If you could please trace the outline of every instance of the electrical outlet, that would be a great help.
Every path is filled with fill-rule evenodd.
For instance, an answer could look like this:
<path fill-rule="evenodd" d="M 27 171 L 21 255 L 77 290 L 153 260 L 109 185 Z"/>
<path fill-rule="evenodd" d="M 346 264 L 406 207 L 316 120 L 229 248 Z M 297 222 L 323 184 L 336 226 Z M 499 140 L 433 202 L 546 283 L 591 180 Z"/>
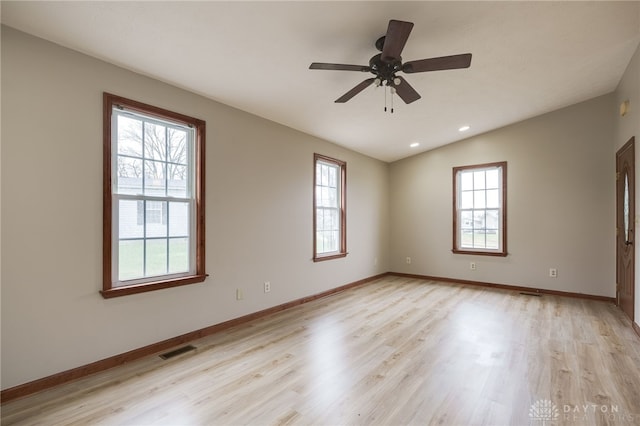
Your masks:
<path fill-rule="evenodd" d="M 243 294 L 243 290 L 239 288 L 236 291 L 236 300 L 243 300 L 244 296 Z"/>
<path fill-rule="evenodd" d="M 378 265 L 378 258 L 376 258 L 378 257 L 374 258 L 374 266 Z"/>
<path fill-rule="evenodd" d="M 264 292 L 267 293 L 271 291 L 271 285 L 269 281 L 265 281 L 264 284 Z"/>
<path fill-rule="evenodd" d="M 470 270 L 471 270 L 475 271 L 477 268 L 476 262 L 470 262 Z"/>
<path fill-rule="evenodd" d="M 411 264 L 411 257 L 406 257 L 406 264 Z"/>
<path fill-rule="evenodd" d="M 556 268 L 550 268 L 549 271 L 549 277 L 553 278 L 557 278 L 558 274 L 558 272 Z"/>

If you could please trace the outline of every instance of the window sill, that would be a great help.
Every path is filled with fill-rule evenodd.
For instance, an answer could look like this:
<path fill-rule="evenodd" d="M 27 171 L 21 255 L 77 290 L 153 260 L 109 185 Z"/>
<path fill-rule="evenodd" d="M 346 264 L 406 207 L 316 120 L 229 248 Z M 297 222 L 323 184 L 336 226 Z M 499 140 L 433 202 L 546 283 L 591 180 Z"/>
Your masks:
<path fill-rule="evenodd" d="M 466 250 L 452 249 L 453 254 L 463 254 L 474 255 L 487 256 L 504 257 L 508 256 L 508 252 L 490 251 L 484 251 Z"/>
<path fill-rule="evenodd" d="M 315 262 L 319 262 L 329 260 L 346 257 L 348 253 L 346 251 L 345 253 L 341 253 L 323 256 L 318 256 L 313 258 L 314 263 Z"/>
<path fill-rule="evenodd" d="M 106 299 L 109 298 L 117 297 L 141 293 L 163 289 L 198 283 L 204 282 L 208 275 L 194 275 L 183 278 L 161 281 L 150 282 L 146 283 L 126 286 L 116 287 L 100 291 L 102 297 Z"/>

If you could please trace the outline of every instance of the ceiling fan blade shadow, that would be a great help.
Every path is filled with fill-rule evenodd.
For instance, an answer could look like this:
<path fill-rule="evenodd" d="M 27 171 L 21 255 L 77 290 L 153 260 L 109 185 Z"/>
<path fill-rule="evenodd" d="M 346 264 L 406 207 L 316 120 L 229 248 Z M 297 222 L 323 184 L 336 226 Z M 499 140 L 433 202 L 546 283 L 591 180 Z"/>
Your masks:
<path fill-rule="evenodd" d="M 400 60 L 402 51 L 406 43 L 414 24 L 409 22 L 394 20 L 390 20 L 387 31 L 381 56 L 382 60 L 387 62 L 391 62 L 394 60 Z"/>
<path fill-rule="evenodd" d="M 310 65 L 309 69 L 326 70 L 332 70 L 353 71 L 357 71 L 366 72 L 370 71 L 370 67 L 362 65 L 337 64 L 329 63 L 317 63 L 315 62 Z"/>
<path fill-rule="evenodd" d="M 365 80 L 353 88 L 335 101 L 335 103 L 345 103 L 359 93 L 372 84 L 375 78 L 370 78 Z"/>
<path fill-rule="evenodd" d="M 455 69 L 468 68 L 471 63 L 472 53 L 467 53 L 465 54 L 455 55 L 432 58 L 406 62 L 403 66 L 402 71 L 406 73 L 413 73 L 433 71 Z"/>
<path fill-rule="evenodd" d="M 395 77 L 400 80 L 400 85 L 393 84 L 397 94 L 407 105 L 421 98 L 421 95 L 402 77 Z"/>

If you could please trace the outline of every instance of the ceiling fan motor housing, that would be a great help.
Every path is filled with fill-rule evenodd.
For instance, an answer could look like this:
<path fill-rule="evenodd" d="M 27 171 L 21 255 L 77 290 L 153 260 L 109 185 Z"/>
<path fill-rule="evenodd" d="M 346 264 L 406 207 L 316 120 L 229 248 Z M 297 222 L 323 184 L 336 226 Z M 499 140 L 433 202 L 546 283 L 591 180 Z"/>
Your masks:
<path fill-rule="evenodd" d="M 382 60 L 381 54 L 377 54 L 370 59 L 369 64 L 372 73 L 382 81 L 386 81 L 391 86 L 395 77 L 395 73 L 402 70 L 402 65 L 400 57 L 395 59 L 391 61 L 386 61 Z"/>

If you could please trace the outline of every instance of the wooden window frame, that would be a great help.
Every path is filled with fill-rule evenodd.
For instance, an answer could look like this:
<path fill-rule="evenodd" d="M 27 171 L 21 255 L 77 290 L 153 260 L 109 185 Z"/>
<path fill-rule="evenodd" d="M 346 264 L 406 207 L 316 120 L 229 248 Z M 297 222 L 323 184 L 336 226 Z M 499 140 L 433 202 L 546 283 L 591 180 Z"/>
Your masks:
<path fill-rule="evenodd" d="M 455 167 L 453 169 L 453 247 L 452 252 L 456 254 L 463 254 L 504 257 L 508 256 L 507 245 L 507 161 L 497 162 Z M 501 168 L 501 189 L 500 194 L 501 198 L 500 209 L 501 216 L 500 220 L 501 242 L 501 248 L 496 250 L 460 248 L 458 246 L 459 236 L 458 234 L 460 230 L 458 224 L 459 211 L 458 207 L 459 203 L 458 178 L 458 172 L 476 169 L 481 170 L 496 167 Z"/>
<path fill-rule="evenodd" d="M 313 261 L 317 262 L 346 257 L 348 253 L 346 237 L 347 233 L 346 226 L 346 175 L 347 165 L 345 161 L 340 160 L 315 153 L 313 164 Z M 339 197 L 340 203 L 339 209 L 340 215 L 340 232 L 339 251 L 325 254 L 317 252 L 317 201 L 316 197 L 317 177 L 316 167 L 319 161 L 329 163 L 339 167 L 340 185 L 340 193 Z"/>
<path fill-rule="evenodd" d="M 100 293 L 105 298 L 117 297 L 202 282 L 206 279 L 205 266 L 205 148 L 206 126 L 205 121 L 105 92 L 103 96 L 103 288 Z M 112 117 L 113 109 L 116 105 L 132 111 L 163 120 L 180 123 L 195 128 L 194 149 L 194 194 L 195 222 L 194 231 L 190 234 L 191 238 L 195 238 L 195 273 L 178 277 L 160 276 L 155 280 L 137 284 L 118 286 L 113 285 L 113 224 L 112 149 Z"/>

